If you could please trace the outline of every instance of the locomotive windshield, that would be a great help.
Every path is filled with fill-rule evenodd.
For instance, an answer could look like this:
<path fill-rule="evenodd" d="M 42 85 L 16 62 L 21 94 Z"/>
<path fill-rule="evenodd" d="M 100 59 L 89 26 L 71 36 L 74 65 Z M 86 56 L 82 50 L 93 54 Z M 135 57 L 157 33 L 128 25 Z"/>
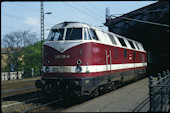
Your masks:
<path fill-rule="evenodd" d="M 82 28 L 67 28 L 67 30 L 65 40 L 81 40 L 82 38 Z"/>
<path fill-rule="evenodd" d="M 82 40 L 82 28 L 68 28 L 67 27 L 66 32 L 65 40 Z M 47 40 L 50 41 L 55 41 L 64 40 L 64 36 L 63 38 L 64 34 L 64 29 L 54 29 L 50 31 L 49 35 Z"/>
<path fill-rule="evenodd" d="M 51 31 L 50 32 L 48 37 L 48 41 L 52 41 L 63 40 L 64 29 L 55 29 Z"/>

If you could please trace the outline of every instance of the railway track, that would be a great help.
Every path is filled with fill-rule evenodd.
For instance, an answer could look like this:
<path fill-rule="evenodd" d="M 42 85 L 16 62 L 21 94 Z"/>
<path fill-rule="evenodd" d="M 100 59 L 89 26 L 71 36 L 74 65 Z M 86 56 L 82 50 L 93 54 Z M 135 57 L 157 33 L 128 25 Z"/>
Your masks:
<path fill-rule="evenodd" d="M 30 81 L 26 80 L 18 81 L 11 81 L 13 80 L 6 82 L 6 81 L 1 83 L 1 85 L 5 85 L 14 84 L 16 83 L 21 84 L 27 82 L 35 82 L 35 80 L 28 80 Z"/>
<path fill-rule="evenodd" d="M 39 97 L 41 98 L 38 97 L 34 98 L 18 102 L 12 103 L 13 104 L 8 104 L 1 106 L 3 112 L 19 112 L 23 113 L 28 112 L 39 112 L 43 111 L 44 113 L 44 111 L 53 110 L 54 107 L 55 109 L 55 111 L 60 111 L 64 109 L 65 108 L 67 108 L 74 105 L 75 104 L 71 104 L 70 106 L 70 100 L 63 100 L 60 98 L 54 98 L 48 97 L 50 98 Z M 72 102 L 74 103 L 73 99 Z"/>
<path fill-rule="evenodd" d="M 35 107 L 32 107 L 28 109 L 21 111 L 21 113 L 32 112 L 48 112 L 46 111 L 51 112 L 59 112 L 63 110 L 78 104 L 80 104 L 84 102 L 88 101 L 92 98 L 88 97 L 90 98 L 84 98 L 83 100 L 79 99 L 81 100 L 77 99 L 79 100 L 75 99 L 77 100 L 71 98 L 71 99 L 62 100 L 61 98 L 58 100 L 53 101 L 45 103 Z M 106 91 L 104 94 L 107 93 Z M 101 95 L 103 95 L 102 93 Z"/>
<path fill-rule="evenodd" d="M 46 112 L 48 111 L 53 112 L 57 112 L 55 111 L 59 112 L 63 110 L 63 109 L 67 109 L 69 107 L 73 106 L 77 104 L 81 103 L 83 102 L 73 102 L 76 100 L 72 99 L 72 101 L 68 100 L 66 101 L 59 99 L 58 99 L 54 101 L 53 100 L 55 99 L 49 98 L 51 99 L 47 98 L 40 98 L 39 100 L 38 95 L 37 93 L 34 98 L 28 99 L 26 101 L 26 99 L 22 101 L 21 100 L 13 103 L 7 104 L 0 107 L 3 109 L 3 112 L 10 112 L 8 111 L 17 112 L 23 112 L 21 113 L 30 112 Z M 28 88 L 17 89 L 15 90 L 3 91 L 2 94 L 9 93 L 10 93 L 14 91 L 18 91 L 27 90 L 29 91 L 31 88 L 35 88 L 36 90 L 34 91 L 38 90 L 34 87 L 26 87 Z M 133 112 L 138 111 L 139 111 L 144 104 L 139 105 L 137 108 L 135 108 Z M 145 103 L 149 100 L 147 99 L 142 103 Z M 15 106 L 19 107 L 17 110 Z"/>
<path fill-rule="evenodd" d="M 1 99 L 4 98 L 13 96 L 22 94 L 27 93 L 34 92 L 38 89 L 34 86 L 30 87 L 28 87 L 20 89 L 10 90 L 3 91 L 1 94 Z"/>
<path fill-rule="evenodd" d="M 21 111 L 21 113 L 32 112 L 36 112 L 38 110 L 47 108 L 46 107 L 46 106 L 54 104 L 63 100 L 60 100 L 62 99 L 58 100 L 57 100 L 46 103 L 38 106 L 27 109 L 23 111 Z"/>
<path fill-rule="evenodd" d="M 25 103 L 31 102 L 39 99 L 39 97 L 35 98 L 34 98 L 27 100 L 19 102 L 16 102 L 14 103 L 1 106 L 3 108 L 11 107 L 12 106 L 20 104 Z"/>

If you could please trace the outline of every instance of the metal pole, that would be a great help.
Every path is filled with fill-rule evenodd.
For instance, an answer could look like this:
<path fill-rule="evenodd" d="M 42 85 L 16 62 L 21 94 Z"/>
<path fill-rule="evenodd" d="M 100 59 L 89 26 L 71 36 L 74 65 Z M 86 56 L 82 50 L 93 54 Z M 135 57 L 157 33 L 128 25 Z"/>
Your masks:
<path fill-rule="evenodd" d="M 151 75 L 149 78 L 149 88 L 150 102 L 150 106 L 149 110 L 150 112 L 154 112 L 154 104 L 153 106 L 154 102 L 154 97 L 153 96 L 154 94 L 153 85 L 154 87 L 153 82 L 153 77 Z"/>
<path fill-rule="evenodd" d="M 40 75 L 41 76 L 42 62 L 42 53 L 43 55 L 42 47 L 44 40 L 44 10 L 43 1 L 41 1 L 41 47 L 40 45 L 41 49 L 41 62 Z"/>
<path fill-rule="evenodd" d="M 110 8 L 108 6 L 106 9 L 106 20 L 109 19 L 110 12 Z"/>

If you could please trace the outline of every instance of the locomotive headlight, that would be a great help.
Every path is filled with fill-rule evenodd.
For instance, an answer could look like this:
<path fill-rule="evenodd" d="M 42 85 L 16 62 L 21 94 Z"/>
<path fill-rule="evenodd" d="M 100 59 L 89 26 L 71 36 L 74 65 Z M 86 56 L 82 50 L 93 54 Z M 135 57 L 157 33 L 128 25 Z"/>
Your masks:
<path fill-rule="evenodd" d="M 83 62 L 80 60 L 81 59 L 77 60 L 76 64 L 77 62 L 77 65 L 79 65 Z"/>
<path fill-rule="evenodd" d="M 46 66 L 46 72 L 49 72 L 49 66 Z"/>
<path fill-rule="evenodd" d="M 83 69 L 79 66 L 76 66 L 75 72 L 78 73 L 80 73 L 82 70 Z"/>

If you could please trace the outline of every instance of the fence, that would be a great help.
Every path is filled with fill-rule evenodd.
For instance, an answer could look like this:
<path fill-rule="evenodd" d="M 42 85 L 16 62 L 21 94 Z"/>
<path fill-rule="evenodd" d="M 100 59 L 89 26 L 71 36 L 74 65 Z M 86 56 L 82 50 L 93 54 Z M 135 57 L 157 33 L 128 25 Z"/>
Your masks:
<path fill-rule="evenodd" d="M 38 76 L 40 76 L 40 70 L 38 69 L 35 70 L 32 68 L 27 70 L 22 71 L 18 71 L 18 75 L 17 77 L 17 72 L 1 72 L 1 81 L 11 80 L 20 79 L 26 78 L 30 78 Z"/>
<path fill-rule="evenodd" d="M 18 75 L 17 77 L 17 72 L 1 72 L 1 81 L 11 80 L 20 79 L 22 78 L 23 74 L 21 71 L 18 71 Z"/>
<path fill-rule="evenodd" d="M 164 70 L 162 75 L 159 73 L 158 72 L 157 81 L 155 81 L 153 80 L 153 76 L 150 76 L 149 79 L 149 88 L 150 102 L 150 106 L 149 111 L 152 112 L 167 112 L 169 111 L 170 101 L 169 102 L 170 94 L 170 74 L 168 69 L 166 72 Z"/>
<path fill-rule="evenodd" d="M 36 69 L 30 68 L 32 69 L 28 69 L 24 70 L 23 78 L 32 78 L 33 77 L 40 76 L 40 69 Z"/>

